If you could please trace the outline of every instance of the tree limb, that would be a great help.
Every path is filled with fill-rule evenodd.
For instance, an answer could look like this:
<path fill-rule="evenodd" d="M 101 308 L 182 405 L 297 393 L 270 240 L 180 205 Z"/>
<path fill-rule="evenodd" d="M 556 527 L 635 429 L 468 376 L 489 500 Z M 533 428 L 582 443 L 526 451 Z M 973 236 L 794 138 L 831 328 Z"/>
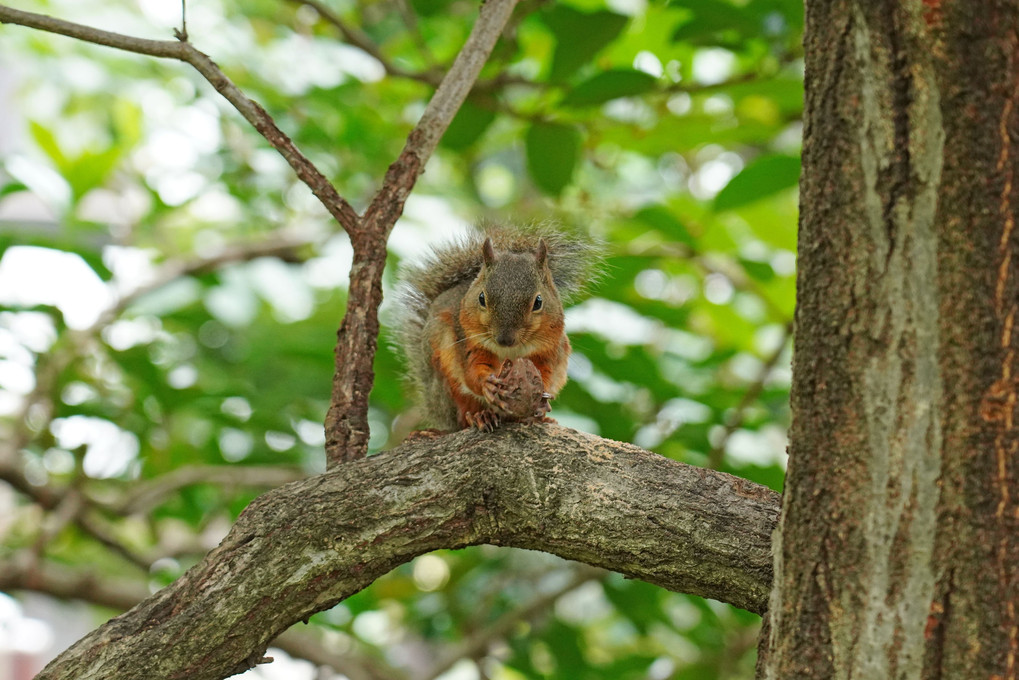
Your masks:
<path fill-rule="evenodd" d="M 724 460 L 728 442 L 732 436 L 744 423 L 747 411 L 751 405 L 755 403 L 764 390 L 765 385 L 777 366 L 792 338 L 793 328 L 792 322 L 788 322 L 784 328 L 783 337 L 771 354 L 762 364 L 754 381 L 746 390 L 735 409 L 728 415 L 722 435 L 712 447 L 708 454 L 707 467 L 714 469 L 720 468 Z"/>
<path fill-rule="evenodd" d="M 323 2 L 319 0 L 290 0 L 293 2 L 313 8 L 323 20 L 332 25 L 342 36 L 346 42 L 358 48 L 378 61 L 389 75 L 415 80 L 434 87 L 438 85 L 441 79 L 441 71 L 433 70 L 422 72 L 417 72 L 402 68 L 388 59 L 370 37 L 358 28 L 349 24 Z"/>
<path fill-rule="evenodd" d="M 729 475 L 678 463 L 638 448 L 553 426 L 508 426 L 491 436 L 469 431 L 406 445 L 385 453 L 343 465 L 326 474 L 280 487 L 258 498 L 243 513 L 223 543 L 177 581 L 79 641 L 50 664 L 38 678 L 223 678 L 246 660 L 259 658 L 273 638 L 296 622 L 335 605 L 400 564 L 428 551 L 485 543 L 541 550 L 622 573 L 669 589 L 722 600 L 759 613 L 765 610 L 771 579 L 771 533 L 778 520 L 779 497 L 768 489 Z"/>
<path fill-rule="evenodd" d="M 151 480 L 133 483 L 131 491 L 112 505 L 112 509 L 123 514 L 142 514 L 147 513 L 183 488 L 192 485 L 203 483 L 237 487 L 256 487 L 271 488 L 307 477 L 301 469 L 294 467 L 259 465 L 188 465 L 176 469 Z"/>
<path fill-rule="evenodd" d="M 151 594 L 142 582 L 124 578 L 113 580 L 95 573 L 71 568 L 54 563 L 15 558 L 0 561 L 0 591 L 8 592 L 25 590 L 42 593 L 61 600 L 76 600 L 119 611 L 128 611 Z M 373 659 L 349 653 L 341 654 L 329 650 L 314 632 L 291 628 L 270 643 L 292 656 L 308 660 L 319 666 L 327 666 L 353 680 L 397 680 L 397 673 L 394 668 L 380 666 Z"/>
<path fill-rule="evenodd" d="M 281 131 L 266 111 L 257 103 L 246 96 L 209 57 L 187 42 L 182 40 L 168 41 L 144 39 L 102 30 L 51 17 L 0 5 L 0 23 L 16 24 L 122 50 L 156 57 L 176 59 L 191 65 L 287 160 L 297 175 L 311 190 L 341 226 L 351 235 L 359 229 L 360 219 L 355 211 L 339 194 L 331 183 L 296 147 L 286 134 Z"/>
<path fill-rule="evenodd" d="M 486 650 L 493 641 L 508 638 L 514 627 L 548 610 L 559 598 L 586 583 L 603 577 L 606 573 L 602 570 L 588 567 L 575 570 L 571 579 L 551 592 L 541 594 L 516 608 L 505 613 L 489 625 L 478 628 L 441 654 L 435 662 L 418 676 L 418 680 L 435 680 L 460 660 L 467 658 L 476 660 L 485 654 Z"/>

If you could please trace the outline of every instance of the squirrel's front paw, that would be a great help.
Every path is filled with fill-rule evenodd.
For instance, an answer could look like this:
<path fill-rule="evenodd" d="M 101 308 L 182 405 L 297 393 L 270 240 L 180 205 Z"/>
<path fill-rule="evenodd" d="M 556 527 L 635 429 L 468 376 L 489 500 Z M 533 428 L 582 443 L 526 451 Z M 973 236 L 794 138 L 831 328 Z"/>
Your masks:
<path fill-rule="evenodd" d="M 509 386 L 502 376 L 495 374 L 491 374 L 486 379 L 482 386 L 482 395 L 487 402 L 493 406 L 505 412 L 509 410 L 509 405 L 506 400 L 509 390 Z"/>
<path fill-rule="evenodd" d="M 476 428 L 484 432 L 492 432 L 497 428 L 500 423 L 500 417 L 493 411 L 487 410 L 483 411 L 463 414 L 468 425 Z"/>
<path fill-rule="evenodd" d="M 520 358 L 516 360 L 505 360 L 499 373 L 489 377 L 486 386 L 491 385 L 491 397 L 487 391 L 484 395 L 495 411 L 507 421 L 532 422 L 535 417 L 543 417 L 550 409 L 547 401 L 552 397 L 544 390 L 541 374 L 532 361 L 526 358 Z"/>

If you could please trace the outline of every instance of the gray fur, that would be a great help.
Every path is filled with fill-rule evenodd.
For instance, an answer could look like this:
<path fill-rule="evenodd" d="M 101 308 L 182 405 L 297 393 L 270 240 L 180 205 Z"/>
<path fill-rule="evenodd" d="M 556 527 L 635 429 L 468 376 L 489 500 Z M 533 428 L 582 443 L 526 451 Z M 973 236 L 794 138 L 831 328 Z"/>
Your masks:
<path fill-rule="evenodd" d="M 547 225 L 524 227 L 507 227 L 496 225 L 480 225 L 459 239 L 435 247 L 417 263 L 407 265 L 401 270 L 397 299 L 395 343 L 406 362 L 408 378 L 412 386 L 416 402 L 422 409 L 430 425 L 451 431 L 457 428 L 456 409 L 448 395 L 445 383 L 433 365 L 428 338 L 429 311 L 438 297 L 460 299 L 480 272 L 483 259 L 482 250 L 486 238 L 491 238 L 496 252 L 536 253 L 540 238 L 546 242 L 548 264 L 559 295 L 564 303 L 579 296 L 595 276 L 602 255 L 596 243 L 555 229 Z"/>

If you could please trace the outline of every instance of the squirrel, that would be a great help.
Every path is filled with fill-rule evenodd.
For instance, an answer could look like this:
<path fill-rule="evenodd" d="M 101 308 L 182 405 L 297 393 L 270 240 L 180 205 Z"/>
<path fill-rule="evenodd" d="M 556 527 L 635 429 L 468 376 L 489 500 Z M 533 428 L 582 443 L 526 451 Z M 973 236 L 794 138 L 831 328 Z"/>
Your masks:
<path fill-rule="evenodd" d="M 556 396 L 567 381 L 567 361 L 572 348 L 565 332 L 563 300 L 572 298 L 584 288 L 600 258 L 595 244 L 547 227 L 503 227 L 491 225 L 477 228 L 459 241 L 436 248 L 420 263 L 403 270 L 397 343 L 407 359 L 409 377 L 430 424 L 445 432 L 473 427 L 492 432 L 503 421 L 547 422 L 548 401 Z M 540 374 L 540 390 L 533 391 Z"/>

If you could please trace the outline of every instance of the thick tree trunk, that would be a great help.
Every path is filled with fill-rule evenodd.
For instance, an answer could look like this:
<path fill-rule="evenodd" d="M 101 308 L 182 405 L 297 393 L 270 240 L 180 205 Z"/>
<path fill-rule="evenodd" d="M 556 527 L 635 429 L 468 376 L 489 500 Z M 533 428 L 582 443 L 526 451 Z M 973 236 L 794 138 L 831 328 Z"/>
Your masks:
<path fill-rule="evenodd" d="M 764 609 L 771 580 L 771 535 L 778 518 L 778 496 L 768 489 L 730 475 L 685 465 L 628 445 L 556 427 L 516 425 L 485 435 L 470 431 L 406 445 L 380 455 L 345 464 L 324 475 L 286 485 L 259 497 L 245 510 L 221 545 L 174 583 L 86 636 L 53 661 L 40 675 L 40 679 L 219 679 L 257 663 L 270 641 L 289 626 L 352 595 L 398 565 L 431 550 L 485 543 L 536 549 L 616 571 L 671 589 L 716 598 L 759 613 Z"/>
<path fill-rule="evenodd" d="M 770 606 L 771 630 L 762 644 L 761 676 L 771 678 L 1016 678 L 1019 649 L 1019 437 L 1016 429 L 1019 332 L 1012 333 L 1019 296 L 1019 240 L 1015 230 L 1017 98 L 1018 1 L 816 0 L 807 3 L 806 100 L 790 463 L 776 552 L 776 577 Z"/>

